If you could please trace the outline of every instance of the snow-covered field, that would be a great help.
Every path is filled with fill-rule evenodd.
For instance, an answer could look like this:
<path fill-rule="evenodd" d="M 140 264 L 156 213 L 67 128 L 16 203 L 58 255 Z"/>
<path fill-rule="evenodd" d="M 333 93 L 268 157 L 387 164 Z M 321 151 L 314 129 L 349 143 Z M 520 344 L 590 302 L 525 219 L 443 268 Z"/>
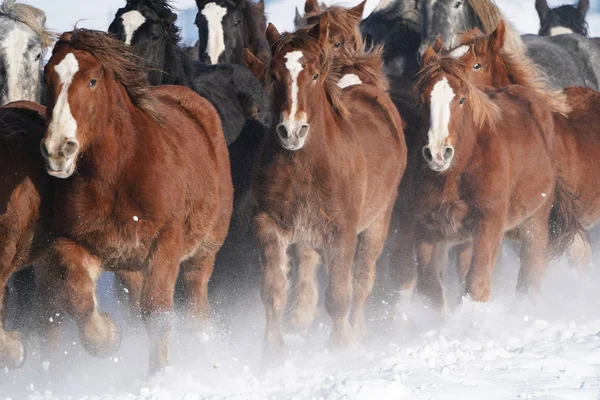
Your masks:
<path fill-rule="evenodd" d="M 216 313 L 228 316 L 231 323 L 215 322 L 214 331 L 201 335 L 178 332 L 173 341 L 173 366 L 160 376 L 146 379 L 147 341 L 143 327 L 125 328 L 121 349 L 115 357 L 102 360 L 92 358 L 83 351 L 74 334 L 64 340 L 64 354 L 48 366 L 32 350 L 24 369 L 0 372 L 0 398 L 41 400 L 48 399 L 398 399 L 600 399 L 600 270 L 594 268 L 588 276 L 578 276 L 561 263 L 550 268 L 542 297 L 534 302 L 515 297 L 516 268 L 509 249 L 496 273 L 493 301 L 488 304 L 477 304 L 465 299 L 443 320 L 416 299 L 397 308 L 382 304 L 370 313 L 370 339 L 368 344 L 344 353 L 329 352 L 326 344 L 330 324 L 323 309 L 307 339 L 291 333 L 286 336 L 288 359 L 282 367 L 271 370 L 261 367 L 261 348 L 264 325 L 263 309 L 257 293 L 231 304 L 215 304 Z M 114 304 L 109 274 L 103 278 L 100 302 L 122 320 Z M 455 288 L 453 274 L 449 271 L 449 286 Z M 458 300 L 451 290 L 450 299 Z"/>

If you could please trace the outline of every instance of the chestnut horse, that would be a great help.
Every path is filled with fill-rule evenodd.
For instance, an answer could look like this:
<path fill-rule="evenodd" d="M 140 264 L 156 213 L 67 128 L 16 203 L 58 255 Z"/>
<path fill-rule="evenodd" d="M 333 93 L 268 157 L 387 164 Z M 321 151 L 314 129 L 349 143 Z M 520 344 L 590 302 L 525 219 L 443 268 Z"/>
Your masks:
<path fill-rule="evenodd" d="M 48 312 L 59 305 L 76 321 L 84 347 L 93 355 L 102 357 L 115 353 L 120 343 L 118 329 L 107 315 L 100 313 L 95 296 L 96 281 L 102 269 L 117 271 L 142 271 L 144 275 L 141 309 L 150 337 L 150 371 L 154 372 L 168 365 L 168 350 L 175 283 L 181 261 L 188 300 L 189 321 L 201 321 L 209 317 L 207 287 L 216 254 L 226 237 L 232 210 L 232 187 L 228 155 L 218 114 L 210 103 L 185 87 L 173 86 L 147 87 L 145 72 L 129 47 L 105 33 L 81 29 L 62 35 L 45 70 L 45 78 L 48 88 L 48 125 L 41 147 L 49 175 L 62 178 L 57 184 L 53 223 L 54 238 L 49 251 L 50 267 L 43 279 L 42 289 L 50 305 Z"/>
<path fill-rule="evenodd" d="M 590 228 L 600 220 L 600 185 L 596 182 L 600 172 L 600 166 L 597 161 L 600 154 L 600 134 L 597 129 L 600 124 L 600 93 L 588 88 L 578 87 L 570 87 L 559 93 L 548 90 L 544 79 L 531 64 L 528 60 L 517 55 L 500 51 L 504 42 L 504 23 L 500 23 L 494 32 L 488 36 L 476 30 L 463 35 L 461 42 L 465 43 L 449 53 L 451 56 L 458 57 L 464 64 L 465 71 L 469 71 L 471 79 L 476 85 L 502 87 L 516 83 L 543 95 L 557 112 L 553 115 L 556 134 L 556 158 L 560 177 L 566 185 L 578 198 L 576 213 L 584 227 Z M 569 257 L 575 268 L 582 269 L 589 265 L 591 254 L 590 245 L 585 237 L 579 235 L 569 250 Z M 565 111 L 569 111 L 565 105 L 571 110 L 568 116 L 564 116 Z"/>
<path fill-rule="evenodd" d="M 416 198 L 418 226 L 417 243 L 418 289 L 441 308 L 446 306 L 439 274 L 448 246 L 472 241 L 473 250 L 462 278 L 466 293 L 476 301 L 489 301 L 492 275 L 504 233 L 521 243 L 521 266 L 518 287 L 523 290 L 540 288 L 550 254 L 560 254 L 580 230 L 573 209 L 573 197 L 562 187 L 554 163 L 554 128 L 551 108 L 534 92 L 516 85 L 497 91 L 482 92 L 472 84 L 460 61 L 442 57 L 430 46 L 424 54 L 419 86 L 421 97 L 430 116 L 431 125 L 424 141 L 423 156 L 426 162 L 420 167 Z"/>
<path fill-rule="evenodd" d="M 0 108 L 0 153 L 3 161 L 0 170 L 0 249 L 0 367 L 15 368 L 21 366 L 25 359 L 25 352 L 20 333 L 6 330 L 5 290 L 7 282 L 12 273 L 37 260 L 48 239 L 48 218 L 50 210 L 51 189 L 53 180 L 44 173 L 44 162 L 39 153 L 39 142 L 43 136 L 45 123 L 45 107 L 28 101 L 18 101 Z"/>
<path fill-rule="evenodd" d="M 328 16 L 324 15 L 313 29 L 281 34 L 270 24 L 266 34 L 272 49 L 273 101 L 275 118 L 279 123 L 266 138 L 254 175 L 255 223 L 263 267 L 261 293 L 266 309 L 267 321 L 265 342 L 267 355 L 280 356 L 284 345 L 281 326 L 287 295 L 288 248 L 293 245 L 316 250 L 330 275 L 324 306 L 334 322 L 329 342 L 335 347 L 346 347 L 365 334 L 364 307 L 373 287 L 376 261 L 383 248 L 398 186 L 406 165 L 406 152 L 401 120 L 393 104 L 385 93 L 370 85 L 354 85 L 340 92 L 337 71 L 328 41 Z"/>

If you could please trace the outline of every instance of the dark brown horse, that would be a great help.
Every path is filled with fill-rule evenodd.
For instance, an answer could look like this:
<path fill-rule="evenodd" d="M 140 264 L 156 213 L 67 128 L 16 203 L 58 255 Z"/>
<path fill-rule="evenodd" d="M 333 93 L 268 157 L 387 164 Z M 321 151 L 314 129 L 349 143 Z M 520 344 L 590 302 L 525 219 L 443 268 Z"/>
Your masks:
<path fill-rule="evenodd" d="M 571 242 L 579 227 L 573 211 L 573 198 L 565 189 L 558 178 L 554 161 L 555 134 L 551 107 L 533 91 L 514 85 L 498 91 L 483 92 L 472 84 L 460 61 L 437 54 L 430 46 L 423 56 L 423 68 L 419 85 L 421 96 L 430 116 L 431 125 L 424 141 L 422 165 L 415 185 L 418 225 L 417 240 L 418 289 L 440 307 L 445 307 L 445 302 L 439 274 L 449 246 L 473 242 L 472 254 L 462 254 L 469 261 L 462 278 L 466 293 L 477 301 L 488 301 L 491 295 L 492 275 L 504 233 L 521 243 L 521 267 L 518 286 L 521 290 L 539 290 L 550 255 L 559 253 Z"/>
<path fill-rule="evenodd" d="M 578 198 L 576 213 L 582 224 L 589 229 L 600 220 L 600 186 L 597 181 L 600 170 L 597 160 L 600 155 L 600 136 L 598 129 L 600 122 L 600 93 L 581 87 L 570 87 L 559 93 L 549 90 L 543 77 L 531 62 L 517 55 L 498 50 L 503 47 L 505 32 L 504 23 L 500 23 L 496 30 L 490 35 L 486 35 L 477 30 L 466 33 L 462 39 L 463 44 L 448 54 L 460 59 L 475 85 L 503 87 L 513 84 L 519 84 L 541 95 L 557 111 L 554 115 L 554 120 L 556 135 L 556 156 L 559 174 L 563 182 Z M 589 243 L 584 236 L 577 236 L 569 251 L 571 261 L 577 269 L 589 266 L 591 256 Z M 569 112 L 568 116 L 562 115 Z"/>
<path fill-rule="evenodd" d="M 0 367 L 18 367 L 25 361 L 25 353 L 19 332 L 7 332 L 4 327 L 6 313 L 4 309 L 5 301 L 5 287 L 11 274 L 33 262 L 40 256 L 48 238 L 48 221 L 52 179 L 44 173 L 44 162 L 39 153 L 39 142 L 43 136 L 45 123 L 45 107 L 26 101 L 18 101 L 0 108 L 0 154 L 3 161 L 0 167 L 0 238 Z"/>
<path fill-rule="evenodd" d="M 216 254 L 225 239 L 232 210 L 232 188 L 228 156 L 219 118 L 214 108 L 205 100 L 187 88 L 173 86 L 147 87 L 145 72 L 128 46 L 104 33 L 81 29 L 62 35 L 45 70 L 45 78 L 48 88 L 48 125 L 41 147 L 50 175 L 62 178 L 57 184 L 53 221 L 54 238 L 49 252 L 50 266 L 40 285 L 49 303 L 48 312 L 59 306 L 75 319 L 84 346 L 93 356 L 111 355 L 119 347 L 119 331 L 110 318 L 99 311 L 95 295 L 96 280 L 103 269 L 141 271 L 144 275 L 141 309 L 150 337 L 150 370 L 155 371 L 167 365 L 175 280 L 181 263 L 188 296 L 189 320 L 200 321 L 209 317 L 207 287 Z"/>
<path fill-rule="evenodd" d="M 358 337 L 364 336 L 364 305 L 373 288 L 376 260 L 382 251 L 397 190 L 406 162 L 406 152 L 401 120 L 393 104 L 385 93 L 370 85 L 356 85 L 340 91 L 336 66 L 328 39 L 328 18 L 326 14 L 313 29 L 281 34 L 270 24 L 266 33 L 272 49 L 271 71 L 273 82 L 275 120 L 280 122 L 267 137 L 257 165 L 254 182 L 256 208 L 255 221 L 258 241 L 263 263 L 263 272 L 261 294 L 267 311 L 266 348 L 268 354 L 280 355 L 284 345 L 281 324 L 287 297 L 288 248 L 293 245 L 316 250 L 329 273 L 329 281 L 324 304 L 333 321 L 330 343 L 335 347 L 348 347 Z"/>

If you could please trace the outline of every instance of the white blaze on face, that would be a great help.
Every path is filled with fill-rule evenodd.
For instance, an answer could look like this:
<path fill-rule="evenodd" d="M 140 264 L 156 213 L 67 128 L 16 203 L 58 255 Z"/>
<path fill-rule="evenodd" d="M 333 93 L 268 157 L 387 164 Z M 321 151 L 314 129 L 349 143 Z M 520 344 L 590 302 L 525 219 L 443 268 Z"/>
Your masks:
<path fill-rule="evenodd" d="M 572 34 L 573 32 L 572 30 L 566 27 L 552 27 L 550 31 L 550 35 L 553 36 L 565 34 Z"/>
<path fill-rule="evenodd" d="M 4 98 L 5 103 L 18 100 L 29 100 L 34 101 L 37 99 L 30 99 L 21 92 L 20 87 L 21 71 L 26 53 L 27 47 L 30 36 L 25 30 L 19 29 L 12 29 L 2 41 L 1 45 L 3 53 L 6 55 L 6 94 Z"/>
<path fill-rule="evenodd" d="M 456 95 L 445 76 L 440 81 L 435 84 L 431 93 L 430 116 L 430 128 L 428 133 L 429 145 L 431 152 L 442 151 L 445 147 L 445 141 L 449 134 L 450 110 L 450 103 Z"/>
<path fill-rule="evenodd" d="M 338 85 L 342 89 L 350 86 L 362 84 L 363 83 L 359 77 L 355 74 L 346 74 L 339 80 Z"/>
<path fill-rule="evenodd" d="M 65 139 L 75 139 L 77 130 L 77 123 L 71 112 L 68 97 L 68 91 L 74 76 L 78 71 L 79 67 L 78 62 L 73 53 L 68 53 L 61 62 L 56 65 L 54 69 L 58 75 L 62 86 L 52 113 L 52 118 L 48 127 L 49 134 L 47 142 L 48 150 L 55 151 L 61 147 Z"/>
<path fill-rule="evenodd" d="M 208 33 L 206 53 L 210 60 L 211 64 L 217 64 L 219 56 L 225 51 L 224 33 L 222 24 L 222 20 L 228 10 L 224 7 L 220 6 L 213 2 L 210 2 L 205 5 L 201 12 L 207 20 L 208 28 Z"/>
<path fill-rule="evenodd" d="M 125 32 L 125 44 L 130 45 L 134 36 L 135 32 L 139 29 L 139 27 L 145 23 L 146 19 L 138 10 L 134 10 L 124 13 L 121 17 L 122 21 Z"/>
<path fill-rule="evenodd" d="M 293 51 L 286 54 L 285 57 L 286 61 L 285 65 L 290 75 L 291 85 L 290 98 L 291 96 L 291 105 L 289 113 L 290 114 L 286 117 L 292 122 L 297 120 L 298 98 L 298 94 L 299 90 L 298 85 L 298 78 L 300 73 L 303 69 L 303 67 L 299 60 L 303 57 L 303 53 L 300 51 Z"/>

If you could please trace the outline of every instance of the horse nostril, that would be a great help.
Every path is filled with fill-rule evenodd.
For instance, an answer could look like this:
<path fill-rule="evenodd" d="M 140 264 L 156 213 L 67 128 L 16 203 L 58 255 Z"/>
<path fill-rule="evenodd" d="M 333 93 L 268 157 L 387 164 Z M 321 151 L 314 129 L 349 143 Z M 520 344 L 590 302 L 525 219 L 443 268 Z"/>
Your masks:
<path fill-rule="evenodd" d="M 73 155 L 77 151 L 79 146 L 77 141 L 76 140 L 68 139 L 64 144 L 62 149 L 62 153 L 67 157 L 69 157 Z"/>
<path fill-rule="evenodd" d="M 40 144 L 40 148 L 42 156 L 46 159 L 50 158 L 49 157 L 49 152 L 45 142 L 43 140 Z"/>
<path fill-rule="evenodd" d="M 430 148 L 428 146 L 424 146 L 426 147 L 423 147 L 422 152 L 424 158 L 428 163 L 432 162 L 433 158 Z"/>
<path fill-rule="evenodd" d="M 453 158 L 454 152 L 454 148 L 451 146 L 447 146 L 445 149 L 444 155 L 444 159 L 446 162 L 449 161 Z"/>
<path fill-rule="evenodd" d="M 289 138 L 289 134 L 287 129 L 283 124 L 279 124 L 276 129 L 279 136 L 283 139 L 287 139 Z"/>
<path fill-rule="evenodd" d="M 298 133 L 298 137 L 301 139 L 305 138 L 307 135 L 309 131 L 310 127 L 310 125 L 306 124 L 302 124 L 302 125 Z"/>

